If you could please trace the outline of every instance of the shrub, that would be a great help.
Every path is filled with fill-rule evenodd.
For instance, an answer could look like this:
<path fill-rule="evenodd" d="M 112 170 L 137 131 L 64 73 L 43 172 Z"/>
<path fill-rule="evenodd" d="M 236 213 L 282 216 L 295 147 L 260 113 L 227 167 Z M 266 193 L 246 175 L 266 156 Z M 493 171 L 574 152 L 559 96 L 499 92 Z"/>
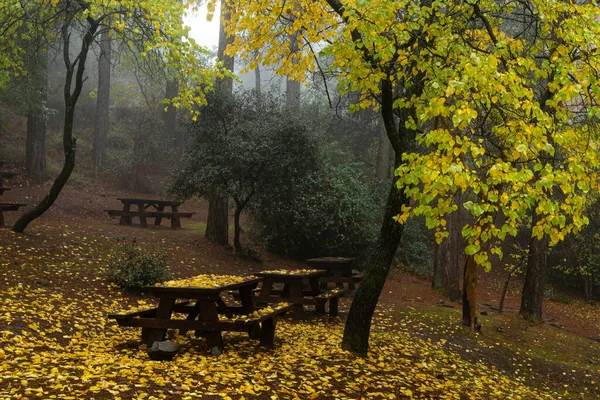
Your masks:
<path fill-rule="evenodd" d="M 377 191 L 371 189 L 365 184 L 358 165 L 352 164 L 335 165 L 325 159 L 322 168 L 318 171 L 309 174 L 303 179 L 295 181 L 293 191 L 271 193 L 267 196 L 261 197 L 252 211 L 252 229 L 257 232 L 267 248 L 278 253 L 301 258 L 324 256 L 365 256 L 375 240 L 381 217 L 381 209 Z"/>
<path fill-rule="evenodd" d="M 121 287 L 127 289 L 139 289 L 169 279 L 169 275 L 165 272 L 166 262 L 166 258 L 163 254 L 158 256 L 154 255 L 145 254 L 141 248 L 137 245 L 135 239 L 130 242 L 125 242 L 119 243 L 111 250 L 108 261 L 109 279 Z"/>

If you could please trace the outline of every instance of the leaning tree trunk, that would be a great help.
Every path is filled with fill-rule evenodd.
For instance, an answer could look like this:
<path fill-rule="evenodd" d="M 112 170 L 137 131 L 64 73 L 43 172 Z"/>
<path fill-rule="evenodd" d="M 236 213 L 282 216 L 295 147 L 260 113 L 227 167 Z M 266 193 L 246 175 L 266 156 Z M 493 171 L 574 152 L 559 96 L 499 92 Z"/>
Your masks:
<path fill-rule="evenodd" d="M 382 124 L 380 131 L 380 135 L 378 148 L 376 158 L 376 162 L 375 175 L 377 180 L 381 182 L 387 182 L 390 175 L 390 153 L 391 145 L 386 133 L 385 126 Z"/>
<path fill-rule="evenodd" d="M 95 32 L 99 24 L 89 16 L 86 21 L 90 24 L 82 40 L 81 49 L 75 61 L 71 63 L 70 56 L 70 37 L 69 26 L 74 16 L 69 15 L 62 28 L 63 48 L 63 56 L 66 68 L 66 72 L 64 89 L 65 109 L 63 136 L 63 149 L 65 157 L 63 168 L 51 187 L 49 192 L 39 204 L 21 216 L 15 223 L 12 230 L 20 233 L 24 231 L 29 224 L 49 209 L 57 198 L 70 176 L 75 166 L 76 142 L 72 135 L 75 107 L 83 86 L 83 75 L 89 48 L 93 41 Z M 75 75 L 75 86 L 72 91 L 73 75 Z"/>
<path fill-rule="evenodd" d="M 527 267 L 524 286 L 521 299 L 520 314 L 527 319 L 537 320 L 541 320 L 542 314 L 544 287 L 546 271 L 546 260 L 548 241 L 545 235 L 541 240 L 532 236 L 529 246 L 529 251 L 527 261 Z M 532 227 L 536 225 L 537 217 L 535 213 L 532 222 Z"/>
<path fill-rule="evenodd" d="M 227 199 L 216 195 L 211 195 L 209 199 L 209 206 L 207 224 L 205 235 L 208 239 L 223 245 L 228 245 L 228 203 Z M 230 20 L 227 1 L 223 0 L 221 3 L 221 19 L 218 52 L 218 58 L 223 61 L 225 67 L 233 72 L 234 64 L 234 58 L 223 53 L 229 44 L 233 43 L 234 37 L 226 34 L 224 23 Z M 231 93 L 233 89 L 233 82 L 232 78 L 218 79 L 215 85 L 217 91 Z"/>
<path fill-rule="evenodd" d="M 241 252 L 242 248 L 240 238 L 241 229 L 240 220 L 241 215 L 243 206 L 239 204 L 238 204 L 235 211 L 234 220 L 234 248 L 236 252 Z"/>
<path fill-rule="evenodd" d="M 476 291 L 478 279 L 477 272 L 477 265 L 473 256 L 467 256 L 464 269 L 463 286 L 463 303 L 462 324 L 465 326 L 474 326 L 476 321 Z"/>
<path fill-rule="evenodd" d="M 99 167 L 103 165 L 106 161 L 106 149 L 109 127 L 109 116 L 111 57 L 111 40 L 108 32 L 110 28 L 107 26 L 101 35 L 100 42 L 101 51 L 98 63 L 98 88 L 96 108 L 96 119 L 94 129 L 94 133 L 92 149 L 94 169 L 97 175 Z"/>
<path fill-rule="evenodd" d="M 447 218 L 447 229 L 449 234 L 436 249 L 434 264 L 434 274 L 431 286 L 435 289 L 442 289 L 445 297 L 452 301 L 458 301 L 461 297 L 460 283 L 461 265 L 461 255 L 464 254 L 464 245 L 461 232 L 461 218 L 462 196 L 458 195 L 455 199 L 455 203 L 459 206 L 458 210 L 451 214 Z"/>
<path fill-rule="evenodd" d="M 402 236 L 403 226 L 392 218 L 401 211 L 402 205 L 409 205 L 409 199 L 396 187 L 397 177 L 393 178 L 391 183 L 382 223 L 376 244 L 368 260 L 368 267 L 353 300 L 346 323 L 342 343 L 342 347 L 363 357 L 367 355 L 370 330 L 372 317 Z M 395 167 L 399 167 L 402 162 L 402 154 L 410 150 L 414 143 L 416 132 L 406 127 L 405 122 L 410 117 L 415 118 L 413 109 L 403 109 L 400 113 L 399 124 L 396 125 L 393 107 L 394 98 L 393 85 L 391 81 L 385 79 L 382 83 L 382 101 L 381 112 L 387 133 L 393 148 L 395 156 L 394 163 Z M 408 96 L 420 94 L 424 88 L 420 85 L 414 84 L 409 91 Z M 421 81 L 418 76 L 415 81 Z"/>
<path fill-rule="evenodd" d="M 35 70 L 30 72 L 33 87 L 35 92 L 31 95 L 32 99 L 29 102 L 29 107 L 27 119 L 27 126 L 26 149 L 25 165 L 27 176 L 35 183 L 40 183 L 44 181 L 46 172 L 45 151 L 45 144 L 47 127 L 46 122 L 46 116 L 44 110 L 47 100 L 48 74 L 48 60 L 46 55 L 40 51 L 35 56 L 36 61 L 34 66 Z"/>

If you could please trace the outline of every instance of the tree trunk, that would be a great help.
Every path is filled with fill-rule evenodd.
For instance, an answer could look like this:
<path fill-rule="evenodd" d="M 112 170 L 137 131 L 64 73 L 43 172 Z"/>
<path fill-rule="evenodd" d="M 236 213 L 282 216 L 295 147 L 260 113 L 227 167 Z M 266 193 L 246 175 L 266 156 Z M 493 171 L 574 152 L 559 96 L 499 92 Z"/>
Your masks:
<path fill-rule="evenodd" d="M 211 240 L 223 245 L 228 245 L 228 213 L 227 200 L 219 196 L 211 196 L 209 199 L 209 210 L 205 235 L 207 239 Z"/>
<path fill-rule="evenodd" d="M 236 208 L 234 218 L 234 225 L 235 229 L 234 232 L 234 248 L 236 252 L 238 252 L 242 250 L 240 239 L 241 227 L 240 222 L 240 218 L 242 210 L 242 208 L 238 205 Z"/>
<path fill-rule="evenodd" d="M 376 159 L 376 170 L 375 174 L 378 181 L 383 182 L 387 182 L 390 176 L 390 156 L 391 144 L 388 138 L 385 130 L 385 126 L 382 124 L 380 133 L 379 142 Z"/>
<path fill-rule="evenodd" d="M 30 71 L 34 91 L 29 102 L 29 107 L 27 121 L 26 153 L 25 162 L 27 176 L 35 183 L 42 183 L 46 176 L 45 145 L 46 134 L 47 130 L 45 110 L 47 101 L 48 83 L 48 56 L 39 51 L 35 56 L 35 70 Z"/>
<path fill-rule="evenodd" d="M 476 319 L 476 289 L 478 280 L 477 273 L 477 265 L 473 256 L 467 256 L 464 269 L 463 288 L 463 307 L 462 324 L 465 326 L 474 326 Z"/>
<path fill-rule="evenodd" d="M 88 52 L 94 38 L 94 34 L 99 25 L 92 19 L 88 18 L 89 26 L 82 40 L 80 53 L 73 63 L 70 59 L 70 24 L 74 16 L 68 15 L 62 26 L 63 50 L 63 57 L 65 62 L 66 70 L 64 89 L 65 109 L 65 114 L 63 134 L 63 149 L 65 157 L 63 168 L 54 182 L 49 192 L 39 204 L 21 216 L 15 223 L 12 230 L 19 233 L 23 232 L 29 224 L 49 209 L 57 198 L 70 176 L 75 166 L 76 140 L 72 135 L 75 107 L 83 86 L 83 75 Z M 71 92 L 74 74 L 75 87 Z"/>
<path fill-rule="evenodd" d="M 536 320 L 541 320 L 542 316 L 542 312 L 544 288 L 546 269 L 546 256 L 548 244 L 547 238 L 545 236 L 540 240 L 532 237 L 529 246 L 529 252 L 527 262 L 527 268 L 521 301 L 520 314 L 527 319 Z M 536 220 L 535 216 L 532 222 L 532 226 L 535 226 Z"/>
<path fill-rule="evenodd" d="M 163 112 L 163 121 L 165 132 L 165 138 L 174 138 L 176 147 L 178 150 L 180 155 L 182 155 L 184 150 L 184 144 L 183 135 L 177 132 L 176 109 L 172 104 L 168 104 L 166 112 Z M 178 95 L 178 82 L 175 80 L 168 80 L 166 86 L 165 98 L 170 100 Z"/>
<path fill-rule="evenodd" d="M 98 88 L 96 108 L 96 117 L 92 149 L 94 169 L 97 175 L 99 167 L 106 163 L 106 147 L 109 129 L 109 117 L 111 58 L 111 40 L 108 33 L 109 27 L 107 26 L 100 36 L 100 43 L 101 51 L 98 63 Z"/>
<path fill-rule="evenodd" d="M 368 343 L 372 317 L 391 265 L 401 239 L 403 229 L 403 225 L 396 222 L 393 218 L 401 209 L 402 205 L 408 204 L 408 200 L 396 186 L 397 179 L 394 178 L 389 190 L 384 217 L 374 251 L 369 258 L 369 266 L 355 294 L 345 327 L 342 347 L 347 350 L 351 350 L 361 356 L 366 356 L 368 348 Z M 396 156 L 397 166 L 401 161 L 401 153 Z"/>
<path fill-rule="evenodd" d="M 436 249 L 434 264 L 434 274 L 432 283 L 432 287 L 436 289 L 443 289 L 444 296 L 451 301 L 457 301 L 461 298 L 460 281 L 461 262 L 465 247 L 463 242 L 460 224 L 461 220 L 462 195 L 458 195 L 455 199 L 455 203 L 459 204 L 459 209 L 447 217 L 447 227 L 449 234 Z"/>
<path fill-rule="evenodd" d="M 260 99 L 261 93 L 261 75 L 260 66 L 257 62 L 257 64 L 254 70 L 255 76 L 255 87 L 257 95 Z M 258 59 L 258 51 L 256 51 L 255 54 Z"/>
<path fill-rule="evenodd" d="M 293 109 L 297 110 L 300 106 L 300 82 L 292 79 L 288 75 L 286 78 L 286 104 L 287 108 L 291 110 Z M 299 50 L 298 39 L 298 33 L 294 33 L 290 38 L 290 50 L 293 64 L 297 64 L 298 58 L 296 54 Z"/>
<path fill-rule="evenodd" d="M 369 256 L 367 269 L 352 303 L 345 326 L 342 344 L 343 349 L 349 350 L 363 357 L 367 355 L 370 330 L 372 317 L 402 235 L 403 226 L 392 218 L 401 211 L 402 205 L 409 205 L 409 199 L 396 186 L 397 177 L 394 177 L 391 183 L 379 236 L 372 252 Z M 394 98 L 393 86 L 391 80 L 382 80 L 381 112 L 386 130 L 395 153 L 394 164 L 395 168 L 402 164 L 402 155 L 414 146 L 416 132 L 406 127 L 405 122 L 409 118 L 415 118 L 413 109 L 404 109 L 400 110 L 399 122 L 397 126 L 393 108 Z M 407 96 L 417 95 L 423 91 L 423 85 L 414 84 L 408 91 Z M 420 82 L 422 77 L 416 76 L 414 82 Z"/>
<path fill-rule="evenodd" d="M 227 199 L 213 194 L 209 199 L 209 206 L 207 224 L 205 235 L 207 238 L 223 245 L 228 245 L 228 203 Z M 234 37 L 226 34 L 223 20 L 227 23 L 230 19 L 230 13 L 228 10 L 228 2 L 224 0 L 221 3 L 221 17 L 218 52 L 218 58 L 223 61 L 225 67 L 233 72 L 234 66 L 234 58 L 224 54 L 227 45 L 233 43 Z M 230 78 L 217 79 L 215 84 L 216 90 L 231 93 L 233 89 L 233 80 Z"/>

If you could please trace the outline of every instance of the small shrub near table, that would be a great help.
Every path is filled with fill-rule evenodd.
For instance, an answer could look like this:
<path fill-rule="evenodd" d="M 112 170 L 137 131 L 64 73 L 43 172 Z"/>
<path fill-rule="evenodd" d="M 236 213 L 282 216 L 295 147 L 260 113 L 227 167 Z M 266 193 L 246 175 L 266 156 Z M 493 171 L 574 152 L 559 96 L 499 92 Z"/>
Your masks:
<path fill-rule="evenodd" d="M 165 255 L 155 255 L 145 254 L 141 248 L 136 244 L 135 239 L 130 242 L 121 242 L 114 247 L 110 254 L 108 263 L 109 275 L 110 280 L 119 286 L 126 289 L 139 289 L 171 278 L 169 274 L 164 271 L 167 264 Z"/>

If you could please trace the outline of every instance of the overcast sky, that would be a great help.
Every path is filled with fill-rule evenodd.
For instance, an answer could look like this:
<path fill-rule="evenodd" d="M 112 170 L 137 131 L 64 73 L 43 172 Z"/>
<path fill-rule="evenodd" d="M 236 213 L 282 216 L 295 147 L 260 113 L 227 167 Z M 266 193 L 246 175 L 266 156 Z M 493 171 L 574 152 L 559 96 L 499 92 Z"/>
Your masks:
<path fill-rule="evenodd" d="M 191 27 L 190 35 L 201 45 L 205 46 L 211 49 L 218 46 L 219 28 L 219 6 L 216 11 L 211 22 L 206 20 L 206 7 L 202 6 L 198 12 L 190 15 L 185 20 L 186 25 Z"/>

